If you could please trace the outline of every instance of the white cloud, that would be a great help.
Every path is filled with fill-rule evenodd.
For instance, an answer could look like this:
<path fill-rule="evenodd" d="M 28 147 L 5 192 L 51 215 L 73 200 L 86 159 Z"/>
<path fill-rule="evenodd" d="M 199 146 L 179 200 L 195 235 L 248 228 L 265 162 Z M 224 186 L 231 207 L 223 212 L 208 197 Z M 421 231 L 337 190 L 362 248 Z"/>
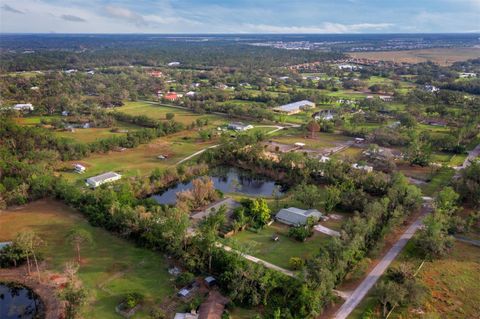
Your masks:
<path fill-rule="evenodd" d="M 6 11 L 9 12 L 19 14 L 24 14 L 24 12 L 17 9 L 7 4 L 4 4 L 1 8 L 1 9 Z"/>
<path fill-rule="evenodd" d="M 86 20 L 82 18 L 75 15 L 68 14 L 65 14 L 61 15 L 61 18 L 67 21 L 76 22 L 86 22 Z"/>
<path fill-rule="evenodd" d="M 244 24 L 245 30 L 242 32 L 254 32 L 277 33 L 354 33 L 366 31 L 380 31 L 388 28 L 394 26 L 394 24 L 388 23 L 371 23 L 349 24 L 345 24 L 325 22 L 320 26 L 278 26 L 262 24 Z"/>
<path fill-rule="evenodd" d="M 145 25 L 147 24 L 145 20 L 141 15 L 136 13 L 129 9 L 121 7 L 110 5 L 104 7 L 104 10 L 107 16 L 127 21 L 135 24 L 139 26 L 141 25 Z"/>

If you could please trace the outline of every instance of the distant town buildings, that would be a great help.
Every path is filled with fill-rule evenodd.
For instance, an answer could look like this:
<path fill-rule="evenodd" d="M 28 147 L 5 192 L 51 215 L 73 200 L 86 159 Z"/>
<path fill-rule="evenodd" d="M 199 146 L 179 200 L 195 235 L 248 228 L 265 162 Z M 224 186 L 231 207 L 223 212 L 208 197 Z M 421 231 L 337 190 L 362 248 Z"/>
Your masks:
<path fill-rule="evenodd" d="M 289 115 L 296 114 L 306 109 L 314 108 L 316 103 L 306 100 L 296 102 L 287 104 L 272 109 L 276 112 L 287 114 Z"/>

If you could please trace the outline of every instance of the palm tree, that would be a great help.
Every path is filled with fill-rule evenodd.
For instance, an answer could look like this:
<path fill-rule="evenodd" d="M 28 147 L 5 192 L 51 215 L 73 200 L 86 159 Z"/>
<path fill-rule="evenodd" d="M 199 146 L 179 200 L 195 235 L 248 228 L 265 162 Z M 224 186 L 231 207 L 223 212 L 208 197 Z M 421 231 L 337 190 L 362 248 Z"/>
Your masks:
<path fill-rule="evenodd" d="M 77 255 L 77 260 L 80 264 L 81 259 L 80 250 L 82 245 L 92 243 L 93 241 L 91 234 L 87 230 L 78 227 L 76 228 L 71 229 L 67 235 L 67 240 L 75 247 Z"/>
<path fill-rule="evenodd" d="M 28 273 L 31 274 L 30 261 L 30 255 L 33 257 L 38 277 L 39 282 L 41 282 L 40 270 L 39 270 L 37 257 L 36 256 L 36 252 L 37 248 L 44 244 L 43 240 L 39 237 L 32 231 L 27 231 L 18 233 L 15 240 L 15 244 L 20 248 L 26 253 L 27 261 Z"/>

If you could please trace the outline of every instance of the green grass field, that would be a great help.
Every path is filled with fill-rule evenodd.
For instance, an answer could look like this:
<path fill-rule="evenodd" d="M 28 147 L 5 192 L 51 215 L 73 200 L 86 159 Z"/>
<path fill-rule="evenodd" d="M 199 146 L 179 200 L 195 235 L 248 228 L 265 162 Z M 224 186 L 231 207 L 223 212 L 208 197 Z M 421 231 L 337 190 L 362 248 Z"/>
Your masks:
<path fill-rule="evenodd" d="M 80 227 L 90 232 L 94 240 L 93 244 L 85 247 L 81 250 L 82 261 L 79 273 L 79 277 L 88 291 L 88 302 L 81 310 L 82 318 L 98 318 L 107 319 L 123 318 L 115 312 L 114 307 L 121 302 L 127 292 L 138 292 L 144 295 L 146 299 L 145 309 L 136 314 L 133 318 L 149 318 L 147 309 L 161 303 L 164 298 L 172 296 L 174 292 L 173 282 L 167 271 L 167 265 L 164 257 L 146 249 L 136 247 L 130 242 L 115 236 L 100 228 L 92 227 L 79 213 L 59 202 L 50 200 L 40 200 L 19 208 L 3 211 L 0 215 L 0 241 L 12 240 L 19 231 L 26 230 L 32 230 L 46 242 L 41 249 L 41 254 L 46 262 L 48 271 L 62 273 L 65 263 L 75 258 L 73 247 L 67 244 L 65 238 L 69 230 L 74 227 Z"/>
<path fill-rule="evenodd" d="M 271 226 L 267 226 L 256 233 L 248 230 L 240 232 L 230 239 L 227 240 L 227 243 L 232 240 L 236 244 L 249 247 L 247 253 L 281 267 L 289 269 L 289 258 L 294 257 L 306 258 L 315 254 L 321 245 L 328 245 L 330 237 L 319 233 L 315 232 L 314 236 L 308 239 L 304 242 L 299 242 L 287 236 L 288 230 L 287 226 L 275 222 Z M 274 233 L 278 234 L 280 239 L 275 242 L 271 238 Z"/>
<path fill-rule="evenodd" d="M 344 135 L 329 133 L 316 133 L 314 138 L 307 137 L 306 139 L 305 135 L 310 135 L 301 131 L 297 130 L 288 130 L 283 133 L 289 135 L 277 136 L 271 139 L 272 141 L 284 144 L 293 144 L 297 142 L 305 143 L 306 144 L 305 148 L 317 149 L 337 146 L 338 143 L 343 143 L 352 139 Z"/>
<path fill-rule="evenodd" d="M 141 128 L 140 126 L 122 122 L 117 122 L 113 128 L 89 128 L 85 129 L 77 128 L 74 132 L 66 131 L 54 131 L 54 134 L 60 137 L 63 137 L 75 140 L 79 142 L 88 143 L 97 140 L 109 137 L 116 135 L 123 135 L 127 133 L 116 132 L 112 132 L 112 129 L 115 128 L 122 130 L 132 131 Z"/>
<path fill-rule="evenodd" d="M 88 157 L 78 161 L 72 161 L 66 164 L 69 168 L 74 163 L 80 163 L 87 168 L 86 173 L 81 175 L 71 172 L 63 173 L 68 179 L 72 180 L 83 181 L 85 178 L 103 173 L 109 171 L 114 171 L 126 176 L 144 175 L 156 168 L 164 169 L 170 167 L 175 167 L 175 164 L 182 159 L 196 152 L 215 144 L 217 140 L 200 141 L 197 131 L 184 131 L 165 137 L 161 137 L 152 141 L 148 144 L 144 144 L 132 149 L 128 149 L 122 152 L 117 151 L 113 151 L 103 154 L 93 154 Z M 159 160 L 156 156 L 163 155 L 169 157 L 165 160 Z"/>
<path fill-rule="evenodd" d="M 209 120 L 211 124 L 219 125 L 225 123 L 226 119 L 219 116 L 218 115 L 206 114 L 203 115 L 194 113 L 187 110 L 161 105 L 154 102 L 149 103 L 145 102 L 125 102 L 125 105 L 119 108 L 116 108 L 117 111 L 132 115 L 144 115 L 152 118 L 161 120 L 166 119 L 166 113 L 174 113 L 175 115 L 174 120 L 181 123 L 186 124 L 190 124 L 200 118 Z"/>

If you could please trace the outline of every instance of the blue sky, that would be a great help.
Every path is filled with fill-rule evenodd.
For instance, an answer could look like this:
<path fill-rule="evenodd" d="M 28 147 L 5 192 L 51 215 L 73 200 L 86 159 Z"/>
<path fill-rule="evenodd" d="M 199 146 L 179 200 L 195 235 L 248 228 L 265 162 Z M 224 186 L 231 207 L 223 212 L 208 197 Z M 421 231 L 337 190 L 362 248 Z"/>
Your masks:
<path fill-rule="evenodd" d="M 470 32 L 480 32 L 480 0 L 291 0 L 203 0 L 116 0 L 0 0 L 0 32 L 46 32 L 69 33 L 361 33 Z"/>

